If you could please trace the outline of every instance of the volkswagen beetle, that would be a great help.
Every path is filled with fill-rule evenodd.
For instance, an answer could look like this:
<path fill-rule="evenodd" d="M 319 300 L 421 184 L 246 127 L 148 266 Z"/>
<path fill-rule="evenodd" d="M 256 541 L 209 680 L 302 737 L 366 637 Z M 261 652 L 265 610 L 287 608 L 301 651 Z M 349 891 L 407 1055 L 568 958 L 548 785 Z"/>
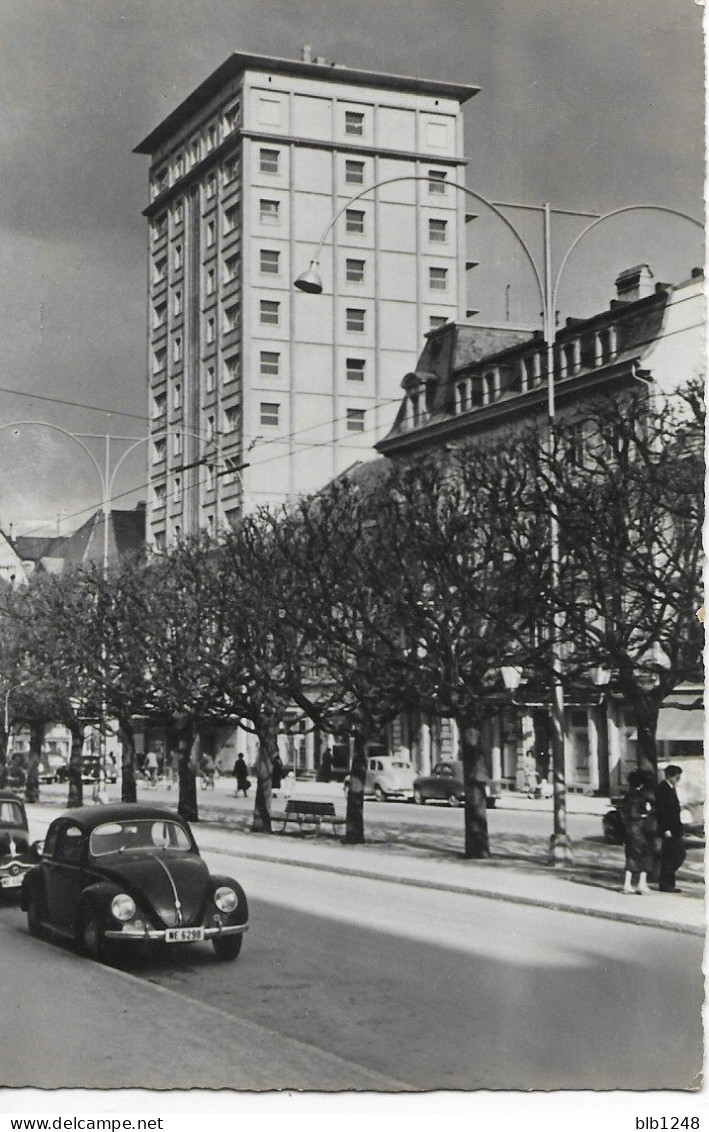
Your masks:
<path fill-rule="evenodd" d="M 34 935 L 55 934 L 69 939 L 85 954 L 102 961 L 114 961 L 118 950 L 210 940 L 218 960 L 232 960 L 237 958 L 248 923 L 248 907 L 243 888 L 230 877 L 211 875 L 200 855 L 189 825 L 173 811 L 137 803 L 82 807 L 66 811 L 52 822 L 45 838 L 41 860 L 22 880 L 21 907 L 26 911 L 29 931 Z"/>
<path fill-rule="evenodd" d="M 25 874 L 36 864 L 37 856 L 36 847 L 30 846 L 26 811 L 23 801 L 11 792 L 0 792 L 0 891 L 3 895 L 19 892 Z"/>

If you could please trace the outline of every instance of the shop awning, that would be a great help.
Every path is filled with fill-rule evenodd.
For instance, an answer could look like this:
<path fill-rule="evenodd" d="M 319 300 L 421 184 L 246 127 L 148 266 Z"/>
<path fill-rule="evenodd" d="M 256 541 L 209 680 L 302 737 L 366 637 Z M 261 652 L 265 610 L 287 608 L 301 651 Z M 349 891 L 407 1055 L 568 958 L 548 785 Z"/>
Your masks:
<path fill-rule="evenodd" d="M 684 694 L 674 693 L 665 700 L 659 712 L 656 736 L 657 740 L 686 741 L 704 741 L 704 713 L 701 694 Z"/>

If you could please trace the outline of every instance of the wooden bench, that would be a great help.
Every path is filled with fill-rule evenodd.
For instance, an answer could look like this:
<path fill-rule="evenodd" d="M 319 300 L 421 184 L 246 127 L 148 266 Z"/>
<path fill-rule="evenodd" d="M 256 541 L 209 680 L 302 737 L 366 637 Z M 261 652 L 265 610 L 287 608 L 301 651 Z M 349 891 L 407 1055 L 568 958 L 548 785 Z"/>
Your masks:
<path fill-rule="evenodd" d="M 346 818 L 337 816 L 333 802 L 301 799 L 292 799 L 286 802 L 285 814 L 273 815 L 273 821 L 283 823 L 280 832 L 285 832 L 288 823 L 296 823 L 302 831 L 313 828 L 319 835 L 323 821 L 332 825 L 333 833 L 337 832 L 337 828 L 345 824 Z"/>

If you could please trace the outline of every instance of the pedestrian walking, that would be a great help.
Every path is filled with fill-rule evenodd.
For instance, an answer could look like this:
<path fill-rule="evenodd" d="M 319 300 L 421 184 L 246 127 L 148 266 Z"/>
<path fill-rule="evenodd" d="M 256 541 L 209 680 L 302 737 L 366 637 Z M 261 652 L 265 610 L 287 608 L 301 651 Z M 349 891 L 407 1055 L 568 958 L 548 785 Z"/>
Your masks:
<path fill-rule="evenodd" d="M 537 761 L 533 749 L 529 749 L 523 757 L 523 769 L 524 789 L 528 798 L 536 798 L 541 796 L 539 776 L 537 770 Z"/>
<path fill-rule="evenodd" d="M 664 768 L 665 779 L 656 788 L 657 833 L 660 843 L 659 888 L 663 892 L 681 891 L 676 887 L 675 876 L 686 856 L 680 806 L 676 791 L 683 769 L 673 763 Z"/>
<path fill-rule="evenodd" d="M 318 772 L 315 781 L 327 783 L 331 782 L 332 761 L 332 756 L 329 748 L 327 748 L 323 754 Z"/>
<path fill-rule="evenodd" d="M 657 827 L 654 794 L 654 777 L 649 773 L 637 770 L 630 772 L 628 779 L 629 789 L 622 803 L 624 830 L 625 858 L 625 871 L 623 893 L 649 895 L 648 875 L 654 871 L 655 857 L 655 840 Z M 633 877 L 638 877 L 637 887 L 633 887 Z"/>
<path fill-rule="evenodd" d="M 170 778 L 167 784 L 167 790 L 171 789 L 173 785 L 179 785 L 179 751 L 175 750 L 172 750 L 169 755 Z"/>
<path fill-rule="evenodd" d="M 236 780 L 236 786 L 235 795 L 237 798 L 241 790 L 244 796 L 246 797 L 251 784 L 248 775 L 248 771 L 242 754 L 239 754 L 234 765 L 233 773 Z"/>
<path fill-rule="evenodd" d="M 156 787 L 158 774 L 159 765 L 157 753 L 151 749 L 147 752 L 145 763 L 145 770 L 148 781 L 151 786 Z"/>
<path fill-rule="evenodd" d="M 215 781 L 215 765 L 214 760 L 210 754 L 205 751 L 200 761 L 200 773 L 202 789 L 214 789 Z"/>
<path fill-rule="evenodd" d="M 272 788 L 273 791 L 277 791 L 280 787 L 284 777 L 285 777 L 285 769 L 279 754 L 276 753 L 273 760 L 271 776 Z"/>

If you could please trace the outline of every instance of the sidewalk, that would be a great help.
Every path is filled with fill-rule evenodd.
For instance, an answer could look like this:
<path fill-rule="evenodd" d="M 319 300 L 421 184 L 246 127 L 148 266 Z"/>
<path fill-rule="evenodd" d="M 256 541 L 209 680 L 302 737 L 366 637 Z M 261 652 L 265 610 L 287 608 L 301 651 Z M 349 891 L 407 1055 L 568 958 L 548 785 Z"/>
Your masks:
<path fill-rule="evenodd" d="M 703 849 L 697 842 L 689 844 L 687 860 L 677 876 L 682 892 L 626 896 L 620 891 L 624 864 L 623 848 L 606 844 L 600 835 L 575 841 L 573 863 L 554 867 L 547 864 L 548 833 L 543 836 L 496 831 L 491 837 L 492 857 L 486 860 L 464 860 L 462 819 L 455 829 L 416 822 L 414 812 L 404 826 L 379 817 L 377 804 L 365 805 L 365 845 L 345 845 L 324 826 L 321 834 L 289 832 L 270 835 L 250 833 L 251 808 L 236 810 L 217 795 L 199 796 L 200 821 L 192 827 L 202 851 L 381 880 L 387 882 L 442 890 L 700 935 L 705 931 Z M 30 826 L 34 831 L 34 817 L 48 821 L 63 809 L 64 797 L 50 788 L 37 806 L 29 806 Z M 608 800 L 582 798 L 569 798 L 569 812 L 603 814 Z M 519 797 L 501 799 L 501 809 L 539 809 L 540 802 Z M 176 797 L 166 801 L 147 794 L 140 801 L 176 808 Z M 283 809 L 282 800 L 274 799 L 274 813 Z"/>

